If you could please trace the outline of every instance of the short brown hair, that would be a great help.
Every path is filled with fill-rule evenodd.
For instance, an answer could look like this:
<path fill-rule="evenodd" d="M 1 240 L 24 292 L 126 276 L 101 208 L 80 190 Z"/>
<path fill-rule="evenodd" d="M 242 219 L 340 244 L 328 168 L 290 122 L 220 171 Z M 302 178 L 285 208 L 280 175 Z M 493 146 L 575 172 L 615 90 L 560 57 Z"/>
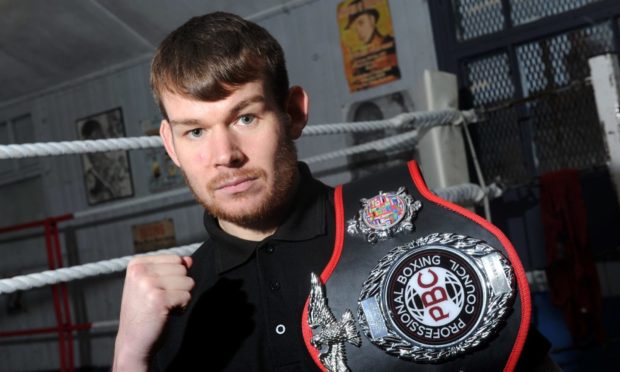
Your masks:
<path fill-rule="evenodd" d="M 157 50 L 151 65 L 150 83 L 156 101 L 164 118 L 168 118 L 161 97 L 166 91 L 204 101 L 215 101 L 226 98 L 239 86 L 262 78 L 278 104 L 283 110 L 288 94 L 289 84 L 283 51 L 279 43 L 263 28 L 236 15 L 222 12 L 216 12 L 192 18 L 166 37 Z"/>

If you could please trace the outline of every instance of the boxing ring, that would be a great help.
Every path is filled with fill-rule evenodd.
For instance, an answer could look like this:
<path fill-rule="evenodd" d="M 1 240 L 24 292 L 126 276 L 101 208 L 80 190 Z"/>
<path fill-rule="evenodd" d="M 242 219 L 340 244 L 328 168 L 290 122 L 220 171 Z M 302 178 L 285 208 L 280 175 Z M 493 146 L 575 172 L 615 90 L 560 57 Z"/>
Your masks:
<path fill-rule="evenodd" d="M 100 329 L 114 331 L 118 325 L 117 319 L 91 322 L 77 322 L 73 320 L 67 283 L 124 271 L 133 256 L 116 257 L 105 260 L 66 267 L 63 261 L 60 230 L 64 226 L 79 225 L 81 220 L 87 220 L 100 212 L 108 212 L 114 209 L 150 203 L 158 199 L 176 198 L 187 203 L 192 199 L 189 191 L 184 188 L 118 202 L 112 206 L 98 207 L 11 226 L 0 227 L 0 234 L 10 234 L 26 231 L 43 232 L 48 270 L 0 279 L 0 296 L 50 286 L 56 324 L 43 327 L 17 329 L 0 332 L 0 340 L 45 335 L 52 335 L 58 339 L 58 352 L 61 371 L 75 371 L 75 354 L 74 345 L 76 332 Z M 347 123 L 308 125 L 303 132 L 303 136 L 325 136 L 339 134 L 360 133 L 388 129 L 398 131 L 396 135 L 338 150 L 301 159 L 311 167 L 319 163 L 374 151 L 380 153 L 413 149 L 430 130 L 439 127 L 453 127 L 462 128 L 465 145 L 471 155 L 480 184 L 469 183 L 431 190 L 442 198 L 458 204 L 469 206 L 483 204 L 486 216 L 490 218 L 488 203 L 490 199 L 499 197 L 503 191 L 495 184 L 487 185 L 477 163 L 476 153 L 467 126 L 479 123 L 484 113 L 480 112 L 447 109 L 433 111 L 404 113 L 387 120 Z M 70 141 L 22 144 L 0 145 L 0 160 L 73 155 L 120 150 L 136 150 L 162 147 L 161 139 L 155 136 L 81 141 Z M 620 89 L 604 77 L 610 73 L 618 75 L 617 61 L 599 60 L 599 77 L 592 80 L 599 104 L 599 115 L 604 124 L 617 127 Z M 191 244 L 145 253 L 149 255 L 167 253 L 190 256 L 202 242 Z M 610 145 L 611 169 L 614 175 L 620 174 L 616 169 L 620 163 L 619 146 Z"/>

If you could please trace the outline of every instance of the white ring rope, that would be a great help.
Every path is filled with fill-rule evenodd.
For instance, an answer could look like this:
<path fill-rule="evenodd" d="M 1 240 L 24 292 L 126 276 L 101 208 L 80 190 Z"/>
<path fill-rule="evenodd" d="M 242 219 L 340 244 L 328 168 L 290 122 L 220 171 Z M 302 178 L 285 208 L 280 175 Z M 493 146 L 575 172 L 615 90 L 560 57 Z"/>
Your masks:
<path fill-rule="evenodd" d="M 0 294 L 7 294 L 22 290 L 26 290 L 105 274 L 109 274 L 125 270 L 129 262 L 134 256 L 126 256 L 124 257 L 69 267 L 12 277 L 13 278 L 0 279 Z M 501 190 L 493 184 L 484 189 L 474 184 L 467 183 L 462 185 L 448 187 L 431 191 L 442 198 L 451 202 L 463 205 L 472 205 L 481 201 L 485 196 L 496 197 L 501 194 Z M 136 255 L 174 254 L 181 255 L 191 255 L 202 243 L 193 244 Z"/>
<path fill-rule="evenodd" d="M 108 274 L 125 270 L 129 262 L 134 256 L 124 256 L 124 257 L 69 267 L 18 276 L 11 278 L 0 280 L 0 294 L 8 293 L 51 285 L 99 275 Z M 199 247 L 201 243 L 197 243 L 188 245 L 146 253 L 141 255 L 169 254 L 186 255 L 190 255 Z"/>
<path fill-rule="evenodd" d="M 416 130 L 402 134 L 393 136 L 378 140 L 372 141 L 327 153 L 305 158 L 302 160 L 309 165 L 342 157 L 373 151 L 381 152 L 382 151 L 403 149 L 407 147 L 411 147 L 416 144 L 419 132 Z"/>
<path fill-rule="evenodd" d="M 473 116 L 472 112 L 463 112 L 456 110 L 437 110 L 439 111 L 418 112 L 402 113 L 390 119 L 383 120 L 327 124 L 309 125 L 304 128 L 303 135 L 328 135 L 350 133 L 366 132 L 385 129 L 400 129 L 404 130 L 411 129 L 425 129 L 436 126 L 452 124 L 459 124 Z"/>
<path fill-rule="evenodd" d="M 31 157 L 90 153 L 112 151 L 150 148 L 163 146 L 162 139 L 158 136 L 144 136 L 142 137 L 133 137 L 78 141 L 47 142 L 45 143 L 20 144 L 0 145 L 0 160 L 5 159 L 14 159 Z"/>
<path fill-rule="evenodd" d="M 32 157 L 77 154 L 123 150 L 130 150 L 159 147 L 163 145 L 160 136 L 145 136 L 141 137 L 133 137 L 78 141 L 46 142 L 42 143 L 20 144 L 0 145 L 0 159 L 15 159 Z M 303 134 L 309 136 L 364 132 L 390 128 L 415 129 L 422 130 L 436 126 L 452 124 L 457 125 L 476 117 L 472 111 L 444 110 L 437 111 L 404 113 L 387 120 L 347 123 L 309 125 L 304 129 Z"/>
<path fill-rule="evenodd" d="M 441 198 L 460 205 L 473 205 L 478 204 L 486 197 L 493 199 L 499 197 L 504 191 L 495 184 L 492 184 L 486 187 L 482 187 L 476 184 L 466 183 L 465 184 L 457 185 L 435 190 L 432 191 Z"/>

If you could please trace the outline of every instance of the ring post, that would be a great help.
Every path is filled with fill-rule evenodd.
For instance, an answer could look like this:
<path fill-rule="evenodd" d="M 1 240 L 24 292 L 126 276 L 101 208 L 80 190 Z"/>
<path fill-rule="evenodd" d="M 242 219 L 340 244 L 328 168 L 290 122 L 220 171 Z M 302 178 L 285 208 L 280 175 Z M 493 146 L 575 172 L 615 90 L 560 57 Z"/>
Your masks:
<path fill-rule="evenodd" d="M 608 166 L 614 182 L 616 190 L 616 194 L 620 197 L 620 68 L 618 62 L 618 58 L 616 54 L 605 54 L 590 58 L 589 63 L 591 71 L 591 80 L 594 91 L 599 120 L 605 137 L 610 158 Z"/>

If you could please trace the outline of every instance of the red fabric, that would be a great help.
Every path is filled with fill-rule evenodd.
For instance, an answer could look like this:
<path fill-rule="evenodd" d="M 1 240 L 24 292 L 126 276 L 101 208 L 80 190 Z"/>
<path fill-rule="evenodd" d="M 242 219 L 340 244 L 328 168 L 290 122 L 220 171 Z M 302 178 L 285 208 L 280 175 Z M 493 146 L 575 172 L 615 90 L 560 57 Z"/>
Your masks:
<path fill-rule="evenodd" d="M 597 342 L 602 342 L 604 337 L 601 321 L 602 299 L 597 270 L 588 243 L 586 207 L 582 197 L 579 174 L 578 170 L 564 170 L 546 174 L 541 177 L 541 210 L 545 241 L 547 264 L 547 276 L 552 303 L 562 308 L 566 324 L 573 338 L 574 343 L 578 345 L 586 343 L 592 329 Z"/>

